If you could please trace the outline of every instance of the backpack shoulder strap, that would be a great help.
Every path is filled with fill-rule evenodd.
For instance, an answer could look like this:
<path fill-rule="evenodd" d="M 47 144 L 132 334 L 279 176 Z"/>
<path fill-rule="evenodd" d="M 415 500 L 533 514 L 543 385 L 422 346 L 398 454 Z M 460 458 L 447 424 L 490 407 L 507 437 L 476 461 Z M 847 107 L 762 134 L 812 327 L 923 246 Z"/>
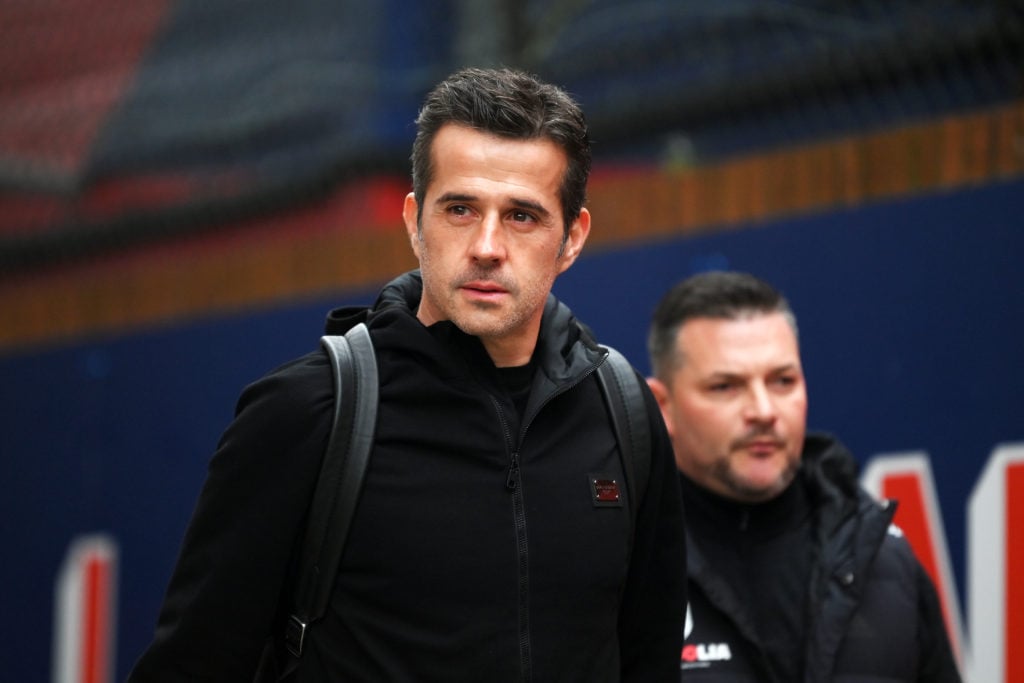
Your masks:
<path fill-rule="evenodd" d="M 335 402 L 333 424 L 316 486 L 300 551 L 297 579 L 291 613 L 285 628 L 285 644 L 291 656 L 300 657 L 308 626 L 324 615 L 358 499 L 373 443 L 378 401 L 378 378 L 375 354 L 366 324 L 361 323 L 342 335 L 325 335 L 320 341 L 330 358 L 335 378 Z"/>
<path fill-rule="evenodd" d="M 646 491 L 650 468 L 651 450 L 651 436 L 646 407 L 639 379 L 631 364 L 622 354 L 613 348 L 606 347 L 609 351 L 606 361 L 598 367 L 597 375 L 605 400 L 622 457 L 630 515 L 634 525 L 637 512 Z"/>

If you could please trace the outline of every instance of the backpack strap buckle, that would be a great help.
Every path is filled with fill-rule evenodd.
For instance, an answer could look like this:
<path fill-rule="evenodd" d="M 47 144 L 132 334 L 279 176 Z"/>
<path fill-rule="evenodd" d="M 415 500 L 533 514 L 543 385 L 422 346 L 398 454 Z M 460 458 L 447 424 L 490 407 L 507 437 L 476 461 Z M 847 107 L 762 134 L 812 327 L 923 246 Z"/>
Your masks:
<path fill-rule="evenodd" d="M 297 615 L 291 615 L 287 621 L 285 626 L 284 639 L 285 645 L 289 653 L 295 657 L 300 657 L 302 652 L 307 628 L 307 623 L 303 622 Z"/>

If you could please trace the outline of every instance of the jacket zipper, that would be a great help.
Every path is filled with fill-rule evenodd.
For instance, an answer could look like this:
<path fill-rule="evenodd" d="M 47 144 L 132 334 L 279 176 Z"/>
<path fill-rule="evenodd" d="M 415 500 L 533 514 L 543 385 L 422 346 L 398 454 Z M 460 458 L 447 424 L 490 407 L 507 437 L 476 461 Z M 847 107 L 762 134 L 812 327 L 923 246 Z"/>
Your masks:
<path fill-rule="evenodd" d="M 519 641 L 522 681 L 532 681 L 532 660 L 529 605 L 529 566 L 527 529 L 524 502 L 521 484 L 520 457 L 518 447 L 523 441 L 534 416 L 540 412 L 551 400 L 576 386 L 597 370 L 599 362 L 574 382 L 561 388 L 549 395 L 524 424 L 520 432 L 518 443 L 514 443 L 500 403 L 494 395 L 490 397 L 497 413 L 510 453 L 510 461 L 506 479 L 505 487 L 512 495 L 512 499 L 518 559 L 518 605 Z"/>
<path fill-rule="evenodd" d="M 512 494 L 512 500 L 518 564 L 517 569 L 518 584 L 517 601 L 519 647 L 522 681 L 532 681 L 532 659 L 529 606 L 529 564 L 526 520 L 519 465 L 519 452 L 512 439 L 504 413 L 498 400 L 491 395 L 510 454 L 510 462 L 505 487 Z"/>

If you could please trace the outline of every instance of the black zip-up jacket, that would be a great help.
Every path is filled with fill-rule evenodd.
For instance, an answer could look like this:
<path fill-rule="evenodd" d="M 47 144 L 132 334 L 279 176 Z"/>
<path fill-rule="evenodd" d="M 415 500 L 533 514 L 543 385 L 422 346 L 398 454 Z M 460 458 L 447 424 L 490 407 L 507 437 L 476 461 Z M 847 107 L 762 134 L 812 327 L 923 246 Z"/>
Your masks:
<path fill-rule="evenodd" d="M 935 589 L 904 537 L 891 524 L 896 504 L 878 503 L 857 485 L 855 460 L 839 442 L 824 434 L 811 434 L 806 437 L 800 474 L 784 495 L 761 505 L 743 505 L 719 498 L 684 479 L 684 497 L 687 519 L 689 598 L 686 641 L 681 662 L 682 680 L 692 683 L 768 683 L 888 683 L 907 682 L 956 683 L 960 681 Z"/>
<path fill-rule="evenodd" d="M 624 480 L 617 447 L 594 371 L 606 355 L 564 305 L 549 296 L 533 361 L 537 367 L 522 420 L 481 343 L 446 321 L 425 328 L 415 316 L 422 285 L 415 271 L 386 286 L 373 309 L 346 309 L 331 314 L 327 332 L 340 334 L 360 320 L 367 321 L 380 369 L 380 397 L 375 445 L 328 612 L 310 633 L 295 681 L 667 681 L 676 679 L 685 607 L 685 552 L 680 495 L 670 444 L 653 398 L 645 391 L 653 443 L 650 475 L 631 544 L 628 508 L 597 504 L 591 477 Z M 328 435 L 333 395 L 328 359 L 320 350 L 286 364 L 244 390 L 235 416 L 216 450 L 162 607 L 155 639 L 133 670 L 130 681 L 250 681 L 275 614 Z"/>

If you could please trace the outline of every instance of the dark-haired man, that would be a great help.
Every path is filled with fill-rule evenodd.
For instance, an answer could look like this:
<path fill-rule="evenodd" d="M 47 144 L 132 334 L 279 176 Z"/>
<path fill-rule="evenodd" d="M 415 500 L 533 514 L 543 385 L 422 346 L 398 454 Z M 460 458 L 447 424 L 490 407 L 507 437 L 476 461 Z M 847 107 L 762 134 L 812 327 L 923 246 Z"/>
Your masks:
<path fill-rule="evenodd" d="M 675 678 L 685 602 L 684 547 L 680 495 L 668 438 L 653 398 L 642 382 L 652 442 L 647 490 L 636 501 L 595 491 L 592 481 L 624 482 L 623 462 L 595 374 L 609 354 L 549 291 L 557 276 L 574 264 L 590 232 L 590 214 L 583 205 L 591 158 L 586 124 L 577 104 L 562 90 L 514 70 L 465 69 L 433 88 L 419 114 L 412 158 L 413 188 L 402 208 L 407 233 L 421 268 L 389 283 L 372 307 L 334 311 L 327 330 L 337 335 L 364 321 L 369 328 L 380 374 L 376 435 L 366 476 L 326 616 L 310 630 L 292 681 L 667 681 Z M 327 357 L 317 351 L 285 365 L 244 390 L 236 415 L 215 453 L 161 611 L 155 640 L 136 665 L 129 681 L 251 681 L 267 637 L 273 633 L 292 548 L 299 533 L 328 435 L 333 392 Z"/>
<path fill-rule="evenodd" d="M 664 296 L 653 315 L 648 344 L 654 377 L 649 381 L 664 414 L 682 476 L 688 543 L 689 605 L 681 667 L 685 681 L 842 683 L 959 682 L 934 586 L 892 522 L 895 505 L 875 503 L 857 484 L 855 459 L 838 441 L 824 434 L 806 434 L 807 395 L 799 350 L 795 315 L 782 295 L 764 281 L 742 272 L 709 272 L 682 281 Z"/>

